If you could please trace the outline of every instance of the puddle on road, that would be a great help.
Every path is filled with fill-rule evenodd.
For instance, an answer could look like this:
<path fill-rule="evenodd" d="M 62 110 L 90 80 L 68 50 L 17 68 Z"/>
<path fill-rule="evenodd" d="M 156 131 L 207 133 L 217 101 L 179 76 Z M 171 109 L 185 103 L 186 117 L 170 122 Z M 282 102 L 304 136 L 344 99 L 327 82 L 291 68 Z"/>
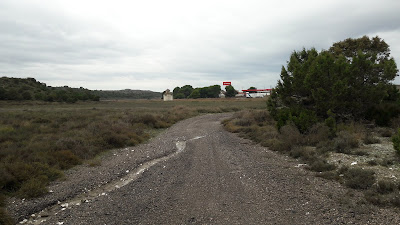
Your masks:
<path fill-rule="evenodd" d="M 46 221 L 48 217 L 50 217 L 64 210 L 69 209 L 74 206 L 78 206 L 81 204 L 87 203 L 92 201 L 98 197 L 107 195 L 108 193 L 125 186 L 130 183 L 136 180 L 147 170 L 151 167 L 160 162 L 165 161 L 174 157 L 183 152 L 186 147 L 186 141 L 177 141 L 176 144 L 177 151 L 167 156 L 162 157 L 144 163 L 131 172 L 127 171 L 127 175 L 117 180 L 112 181 L 86 193 L 78 195 L 73 198 L 57 204 L 47 208 L 36 214 L 33 214 L 29 219 L 25 219 L 18 224 L 40 224 Z M 198 136 L 187 141 L 200 139 L 206 136 Z M 62 224 L 62 222 L 59 223 Z"/>

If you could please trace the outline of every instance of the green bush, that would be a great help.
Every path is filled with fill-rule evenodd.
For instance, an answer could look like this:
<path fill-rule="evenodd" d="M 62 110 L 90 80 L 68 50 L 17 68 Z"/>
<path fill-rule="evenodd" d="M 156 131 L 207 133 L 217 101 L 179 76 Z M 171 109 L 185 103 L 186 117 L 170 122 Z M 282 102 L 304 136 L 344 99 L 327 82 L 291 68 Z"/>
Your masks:
<path fill-rule="evenodd" d="M 274 118 L 277 122 L 277 126 L 279 130 L 284 126 L 290 123 L 293 123 L 298 129 L 301 133 L 306 133 L 313 125 L 317 123 L 318 119 L 314 111 L 301 109 L 297 108 L 282 108 L 284 109 L 279 109 L 277 114 L 275 118 Z"/>
<path fill-rule="evenodd" d="M 335 150 L 340 153 L 344 153 L 348 154 L 352 151 L 350 150 L 356 148 L 359 146 L 359 143 L 355 135 L 347 131 L 340 131 L 337 135 L 337 136 L 333 141 Z"/>
<path fill-rule="evenodd" d="M 68 169 L 72 167 L 81 163 L 81 159 L 69 150 L 62 150 L 60 151 L 53 152 L 52 157 L 54 160 L 54 161 L 59 168 L 63 170 Z"/>
<path fill-rule="evenodd" d="M 317 158 L 317 159 L 311 162 L 310 167 L 309 165 L 310 170 L 318 172 L 322 172 L 331 171 L 336 169 L 336 166 L 332 164 L 329 164 L 326 160 L 319 158 Z"/>
<path fill-rule="evenodd" d="M 41 177 L 29 179 L 27 182 L 23 183 L 21 187 L 18 192 L 18 196 L 22 198 L 29 198 L 27 199 L 38 197 L 43 195 L 48 192 L 46 187 L 48 183 L 48 179 L 44 176 L 39 176 Z"/>
<path fill-rule="evenodd" d="M 396 187 L 398 186 L 397 184 L 390 180 L 380 180 L 377 182 L 377 186 L 376 189 L 378 193 L 383 194 L 388 194 L 393 192 L 399 189 Z"/>
<path fill-rule="evenodd" d="M 392 137 L 393 146 L 397 153 L 398 154 L 400 154 L 400 128 L 399 128 L 397 133 Z"/>
<path fill-rule="evenodd" d="M 348 168 L 344 173 L 345 185 L 351 188 L 356 189 L 367 189 L 371 187 L 375 182 L 375 172 L 371 170 L 359 168 Z"/>
<path fill-rule="evenodd" d="M 300 145 L 304 140 L 304 137 L 300 132 L 297 127 L 298 126 L 293 125 L 293 123 L 290 123 L 284 126 L 279 130 L 281 135 L 280 134 L 280 139 L 285 142 L 290 146 Z"/>
<path fill-rule="evenodd" d="M 309 147 L 301 146 L 296 146 L 291 148 L 289 155 L 293 157 L 294 158 L 300 158 L 306 161 L 307 162 L 311 162 L 317 159 L 317 152 L 313 149 Z"/>
<path fill-rule="evenodd" d="M 390 124 L 391 119 L 399 116 L 400 112 L 400 105 L 396 102 L 385 102 L 370 108 L 372 109 L 368 110 L 367 118 L 372 121 L 376 121 L 374 122 L 379 126 L 389 126 Z"/>

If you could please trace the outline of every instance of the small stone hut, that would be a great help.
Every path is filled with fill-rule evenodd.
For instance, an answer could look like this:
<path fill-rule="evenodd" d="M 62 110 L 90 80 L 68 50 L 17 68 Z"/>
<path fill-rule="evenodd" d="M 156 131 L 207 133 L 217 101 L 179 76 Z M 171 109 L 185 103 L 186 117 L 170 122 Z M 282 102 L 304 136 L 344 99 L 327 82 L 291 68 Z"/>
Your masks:
<path fill-rule="evenodd" d="M 165 92 L 164 90 L 163 96 L 163 100 L 166 101 L 172 101 L 173 99 L 173 95 L 168 88 Z"/>

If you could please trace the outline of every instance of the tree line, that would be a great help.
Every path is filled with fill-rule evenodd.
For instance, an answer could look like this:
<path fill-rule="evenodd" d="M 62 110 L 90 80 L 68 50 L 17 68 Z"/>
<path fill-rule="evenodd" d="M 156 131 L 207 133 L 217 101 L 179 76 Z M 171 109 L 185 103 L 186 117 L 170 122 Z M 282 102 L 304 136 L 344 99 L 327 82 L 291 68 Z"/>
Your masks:
<path fill-rule="evenodd" d="M 190 85 L 185 85 L 181 87 L 175 87 L 173 91 L 173 95 L 174 99 L 184 99 L 189 98 L 193 99 L 202 98 L 219 98 L 221 91 L 222 90 L 220 85 L 214 85 L 206 87 L 194 88 Z M 233 86 L 230 85 L 225 87 L 225 91 L 224 93 L 226 97 L 234 97 L 237 93 Z"/>
<path fill-rule="evenodd" d="M 54 102 L 64 102 L 73 103 L 79 100 L 84 101 L 88 100 L 95 101 L 99 101 L 100 97 L 90 90 L 83 88 L 71 88 L 67 86 L 61 87 L 52 87 L 40 82 L 33 78 L 18 78 L 0 77 L 0 100 L 14 100 L 18 101 L 27 100 L 32 100 Z"/>

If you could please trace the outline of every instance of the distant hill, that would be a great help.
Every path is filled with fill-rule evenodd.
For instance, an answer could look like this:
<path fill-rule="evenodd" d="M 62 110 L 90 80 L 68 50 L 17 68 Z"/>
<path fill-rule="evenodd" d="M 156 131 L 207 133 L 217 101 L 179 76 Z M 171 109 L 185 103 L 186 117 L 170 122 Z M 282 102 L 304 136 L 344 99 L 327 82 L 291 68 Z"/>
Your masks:
<path fill-rule="evenodd" d="M 25 100 L 36 100 L 54 102 L 52 101 L 61 102 L 68 102 L 72 103 L 81 100 L 88 100 L 97 101 L 101 99 L 109 100 L 120 99 L 161 99 L 162 93 L 145 90 L 132 90 L 128 89 L 122 90 L 95 90 L 95 91 L 83 88 L 72 88 L 67 86 L 59 87 L 52 87 L 40 82 L 33 78 L 18 78 L 0 77 L 0 100 L 14 100 L 18 101 Z"/>
<path fill-rule="evenodd" d="M 72 103 L 81 100 L 86 100 L 99 101 L 100 98 L 93 91 L 83 88 L 71 88 L 67 86 L 61 87 L 52 87 L 40 82 L 33 78 L 18 78 L 0 77 L 0 100 L 15 100 L 19 101 L 24 100 L 32 100 L 47 101 L 51 102 L 55 101 L 60 102 L 68 102 Z"/>
<path fill-rule="evenodd" d="M 147 90 L 136 90 L 126 89 L 124 90 L 97 90 L 93 92 L 102 99 L 110 99 L 108 100 L 115 99 L 161 99 L 163 93 L 159 92 L 155 92 Z"/>

